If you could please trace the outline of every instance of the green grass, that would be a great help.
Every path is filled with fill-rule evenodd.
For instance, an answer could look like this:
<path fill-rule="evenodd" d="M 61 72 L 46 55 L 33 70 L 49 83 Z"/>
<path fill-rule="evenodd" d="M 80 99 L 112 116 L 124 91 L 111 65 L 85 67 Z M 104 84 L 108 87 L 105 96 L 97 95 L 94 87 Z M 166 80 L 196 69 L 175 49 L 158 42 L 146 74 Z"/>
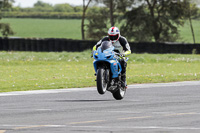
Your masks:
<path fill-rule="evenodd" d="M 60 38 L 77 39 L 81 39 L 81 20 L 77 19 L 29 19 L 22 19 L 8 18 L 10 19 L 6 19 L 0 20 L 3 22 L 10 23 L 11 26 L 16 33 L 14 36 L 16 37 L 35 38 Z M 180 35 L 181 35 L 181 39 L 178 40 L 178 42 L 186 42 L 193 43 L 193 40 L 189 23 L 187 20 L 184 26 L 185 27 L 179 27 Z M 193 24 L 196 37 L 196 43 L 200 43 L 200 26 L 199 24 L 200 20 L 193 20 Z"/>
<path fill-rule="evenodd" d="M 8 52 L 0 52 L 0 64 L 1 68 L 0 73 L 1 77 L 0 78 L 0 92 L 9 91 L 33 90 L 44 89 L 67 88 L 92 86 L 94 80 L 92 75 L 95 74 L 91 71 L 92 69 L 92 60 L 88 61 L 89 57 L 88 54 L 84 53 L 40 53 L 12 52 L 6 53 Z"/>
<path fill-rule="evenodd" d="M 179 41 L 180 42 L 188 42 L 193 43 L 193 37 L 192 35 L 190 26 L 189 21 L 185 21 L 187 22 L 185 23 L 184 27 L 180 27 L 179 29 L 181 38 Z M 200 43 L 200 23 L 199 25 L 200 21 L 200 20 L 192 20 L 193 28 L 194 30 L 196 43 Z"/>
<path fill-rule="evenodd" d="M 96 86 L 93 65 L 93 60 L 90 56 L 90 51 L 85 51 L 81 53 L 71 53 L 67 52 L 57 53 L 23 52 L 0 52 L 0 92 L 19 91 L 30 90 L 53 89 L 72 88 L 77 87 L 81 87 Z M 128 63 L 127 72 L 127 78 L 128 84 L 145 83 L 173 82 L 175 81 L 200 80 L 200 55 L 183 55 L 167 54 L 163 55 L 157 54 L 132 54 Z"/>
<path fill-rule="evenodd" d="M 7 19 L 2 19 L 4 20 L 1 22 L 5 22 L 10 24 L 12 28 L 15 33 L 14 37 L 33 38 L 64 38 L 77 39 L 81 39 L 81 20 L 77 19 L 18 19 L 11 18 Z"/>

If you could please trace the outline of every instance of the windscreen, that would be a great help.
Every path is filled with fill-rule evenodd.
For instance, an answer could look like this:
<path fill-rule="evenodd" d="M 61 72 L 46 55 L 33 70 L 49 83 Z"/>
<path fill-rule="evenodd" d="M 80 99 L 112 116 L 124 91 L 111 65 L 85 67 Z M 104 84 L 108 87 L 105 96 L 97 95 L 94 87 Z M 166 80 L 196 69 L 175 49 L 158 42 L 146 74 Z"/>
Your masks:
<path fill-rule="evenodd" d="M 107 49 L 112 47 L 112 43 L 108 41 L 104 41 L 103 43 L 102 41 L 101 48 L 102 52 L 103 51 Z"/>

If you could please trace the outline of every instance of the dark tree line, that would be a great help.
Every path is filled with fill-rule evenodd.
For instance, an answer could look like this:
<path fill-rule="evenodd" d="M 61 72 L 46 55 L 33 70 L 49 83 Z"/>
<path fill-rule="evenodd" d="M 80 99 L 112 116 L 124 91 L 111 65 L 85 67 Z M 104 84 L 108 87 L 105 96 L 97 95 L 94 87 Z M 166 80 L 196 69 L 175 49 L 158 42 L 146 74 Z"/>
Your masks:
<path fill-rule="evenodd" d="M 195 4 L 193 4 L 188 0 L 95 0 L 101 2 L 106 6 L 98 13 L 95 11 L 89 13 L 89 23 L 87 31 L 88 38 L 98 39 L 106 35 L 108 27 L 112 26 L 116 26 L 120 27 L 122 34 L 127 37 L 131 40 L 138 41 L 152 41 L 161 42 L 170 41 L 174 42 L 179 38 L 179 34 L 178 27 L 183 26 L 186 20 L 190 18 L 191 22 L 191 17 L 197 14 L 198 9 Z"/>
<path fill-rule="evenodd" d="M 34 4 L 33 8 L 23 8 L 17 7 L 11 8 L 13 0 L 2 0 L 0 3 L 0 12 L 7 11 L 18 11 L 32 12 L 36 11 L 45 12 L 50 12 L 54 11 L 59 12 L 82 12 L 82 21 L 81 25 L 82 39 L 93 39 L 97 40 L 101 38 L 106 35 L 108 28 L 112 26 L 116 26 L 120 28 L 122 34 L 130 40 L 139 41 L 153 41 L 158 42 L 175 41 L 179 38 L 179 34 L 178 27 L 183 26 L 186 20 L 189 20 L 193 37 L 194 42 L 195 44 L 194 30 L 192 24 L 192 17 L 197 15 L 199 10 L 196 5 L 192 2 L 196 1 L 197 4 L 198 0 L 83 0 L 83 6 L 72 6 L 68 4 L 58 4 L 53 6 L 50 4 L 39 1 Z M 13 34 L 13 32 L 8 24 L 0 23 L 0 31 L 4 37 Z M 85 24 L 85 19 L 88 19 L 88 24 Z M 101 6 L 98 5 L 101 4 Z"/>
<path fill-rule="evenodd" d="M 87 36 L 90 38 L 94 39 L 98 39 L 106 35 L 109 27 L 113 26 L 122 25 L 120 24 L 124 22 L 124 15 L 126 12 L 128 7 L 129 9 L 134 3 L 134 1 L 132 0 L 94 0 L 92 1 L 105 5 L 99 9 L 95 8 L 92 8 L 89 12 L 88 10 L 88 15 L 87 13 L 89 23 L 87 26 Z"/>
<path fill-rule="evenodd" d="M 125 14 L 125 17 L 127 21 L 127 24 L 124 24 L 122 27 L 123 30 L 130 29 L 125 32 L 125 33 L 130 39 L 133 35 L 135 40 L 140 41 L 150 41 L 155 40 L 153 41 L 159 42 L 172 41 L 172 42 L 177 40 L 179 36 L 178 29 L 179 26 L 183 26 L 185 21 L 188 17 L 189 8 L 191 3 L 187 0 L 180 1 L 168 0 L 140 0 L 144 3 L 142 5 L 129 11 Z"/>

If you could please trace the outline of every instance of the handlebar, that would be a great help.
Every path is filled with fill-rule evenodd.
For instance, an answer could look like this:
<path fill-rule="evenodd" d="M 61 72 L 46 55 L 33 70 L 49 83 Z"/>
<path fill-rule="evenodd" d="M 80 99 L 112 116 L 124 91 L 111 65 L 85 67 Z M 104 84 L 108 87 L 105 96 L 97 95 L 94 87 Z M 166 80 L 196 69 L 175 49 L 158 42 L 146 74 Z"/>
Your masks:
<path fill-rule="evenodd" d="M 114 52 L 116 53 L 114 54 L 120 57 L 118 58 L 124 59 L 122 60 L 128 61 L 129 59 L 130 58 L 126 57 L 123 55 L 119 53 Z"/>
<path fill-rule="evenodd" d="M 115 55 L 116 55 L 123 58 L 124 56 L 125 58 L 125 56 L 119 53 L 116 53 L 115 51 Z"/>

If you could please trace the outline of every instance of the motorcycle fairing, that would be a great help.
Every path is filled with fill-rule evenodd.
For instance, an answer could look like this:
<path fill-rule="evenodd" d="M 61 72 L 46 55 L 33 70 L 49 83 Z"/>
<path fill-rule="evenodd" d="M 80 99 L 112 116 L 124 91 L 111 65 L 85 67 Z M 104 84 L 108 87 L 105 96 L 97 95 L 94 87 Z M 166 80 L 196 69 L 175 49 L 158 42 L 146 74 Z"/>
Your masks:
<path fill-rule="evenodd" d="M 94 51 L 93 56 L 94 60 L 95 59 L 93 63 L 96 74 L 97 72 L 97 63 L 100 62 L 98 63 L 104 62 L 108 62 L 110 65 L 111 70 L 112 74 L 112 78 L 116 78 L 118 77 L 122 70 L 122 68 L 119 62 L 118 61 L 115 57 L 114 47 L 109 48 L 103 51 L 102 50 L 100 46 L 97 50 L 98 51 Z"/>

